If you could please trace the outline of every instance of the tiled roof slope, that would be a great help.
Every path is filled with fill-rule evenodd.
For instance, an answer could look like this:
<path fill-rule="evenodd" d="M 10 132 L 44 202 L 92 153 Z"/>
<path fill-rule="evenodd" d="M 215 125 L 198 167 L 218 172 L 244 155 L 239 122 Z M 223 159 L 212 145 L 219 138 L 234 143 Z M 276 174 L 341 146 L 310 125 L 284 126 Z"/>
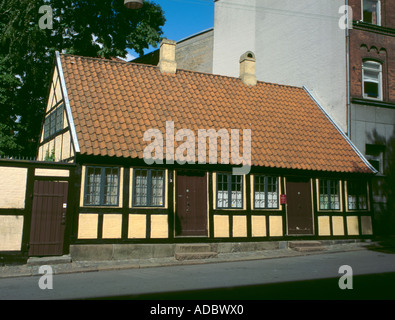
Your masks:
<path fill-rule="evenodd" d="M 361 158 L 325 115 L 304 89 L 295 87 L 259 82 L 253 87 L 244 85 L 240 79 L 216 75 L 180 70 L 175 74 L 162 74 L 157 66 L 152 66 L 67 55 L 60 55 L 65 81 L 81 154 L 110 156 L 130 158 L 142 158 L 144 148 L 150 143 L 143 140 L 143 133 L 152 127 L 162 131 L 165 142 L 166 121 L 174 121 L 175 132 L 180 129 L 192 129 L 197 134 L 197 129 L 240 129 L 240 141 L 242 141 L 242 129 L 251 129 L 251 158 L 253 166 L 340 172 L 372 172 Z"/>

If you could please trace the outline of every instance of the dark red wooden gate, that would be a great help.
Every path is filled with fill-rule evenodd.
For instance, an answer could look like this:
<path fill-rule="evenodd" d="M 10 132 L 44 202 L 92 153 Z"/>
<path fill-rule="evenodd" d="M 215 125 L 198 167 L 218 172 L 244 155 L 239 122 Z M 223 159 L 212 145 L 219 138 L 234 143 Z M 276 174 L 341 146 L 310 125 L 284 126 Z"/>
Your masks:
<path fill-rule="evenodd" d="M 68 183 L 55 181 L 36 180 L 34 184 L 34 188 L 32 212 L 30 238 L 29 256 L 54 256 L 63 254 L 63 249 L 65 225 L 68 187 Z"/>
<path fill-rule="evenodd" d="M 189 173 L 177 173 L 176 200 L 176 215 L 175 224 L 176 236 L 208 236 L 207 223 L 207 178 L 205 173 L 200 175 Z"/>
<path fill-rule="evenodd" d="M 287 213 L 288 235 L 309 235 L 313 234 L 312 202 L 311 193 L 311 184 L 309 179 L 304 180 L 302 179 L 295 179 L 287 178 L 286 188 L 287 196 Z"/>

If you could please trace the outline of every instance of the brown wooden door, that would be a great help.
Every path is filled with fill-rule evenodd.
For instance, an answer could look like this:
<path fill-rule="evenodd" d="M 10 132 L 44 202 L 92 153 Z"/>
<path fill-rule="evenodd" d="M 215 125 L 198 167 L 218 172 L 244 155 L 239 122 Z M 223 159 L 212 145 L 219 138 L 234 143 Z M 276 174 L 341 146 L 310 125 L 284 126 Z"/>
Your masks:
<path fill-rule="evenodd" d="M 68 187 L 68 182 L 44 181 L 35 181 L 34 186 L 32 213 L 30 239 L 29 256 L 54 256 L 63 254 L 63 248 L 65 224 Z"/>
<path fill-rule="evenodd" d="M 309 235 L 313 234 L 312 200 L 311 195 L 311 188 L 310 179 L 303 180 L 299 179 L 295 179 L 287 178 L 286 188 L 287 198 L 287 213 L 288 235 Z"/>
<path fill-rule="evenodd" d="M 199 175 L 181 173 L 177 173 L 176 188 L 176 206 L 175 229 L 176 236 L 208 236 L 207 223 L 207 180 L 206 173 Z"/>

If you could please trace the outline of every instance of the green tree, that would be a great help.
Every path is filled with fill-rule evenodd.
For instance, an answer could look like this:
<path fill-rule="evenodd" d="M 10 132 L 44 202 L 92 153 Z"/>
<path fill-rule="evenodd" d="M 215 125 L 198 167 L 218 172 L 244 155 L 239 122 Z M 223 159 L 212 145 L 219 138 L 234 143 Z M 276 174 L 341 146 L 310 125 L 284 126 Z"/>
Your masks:
<path fill-rule="evenodd" d="M 54 65 L 54 55 L 55 51 L 85 56 L 108 58 L 117 56 L 125 57 L 129 48 L 140 55 L 151 46 L 156 47 L 162 36 L 162 27 L 165 22 L 164 14 L 160 6 L 152 2 L 145 1 L 144 6 L 138 10 L 132 10 L 125 8 L 123 0 L 0 0 L 0 71 L 2 75 L 0 79 L 0 153 L 16 153 L 28 156 L 35 156 L 49 88 L 50 79 Z M 52 9 L 53 19 L 52 29 L 39 27 L 46 12 L 38 12 L 43 5 L 48 6 Z"/>

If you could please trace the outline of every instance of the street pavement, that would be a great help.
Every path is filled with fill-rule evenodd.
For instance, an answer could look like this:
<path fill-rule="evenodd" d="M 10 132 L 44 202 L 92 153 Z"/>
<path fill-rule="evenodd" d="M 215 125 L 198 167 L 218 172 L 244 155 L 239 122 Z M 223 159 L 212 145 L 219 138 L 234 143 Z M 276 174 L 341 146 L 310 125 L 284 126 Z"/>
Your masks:
<path fill-rule="evenodd" d="M 38 272 L 40 265 L 3 267 L 1 271 L 7 271 L 0 280 L 0 300 L 91 299 L 129 299 L 134 300 L 161 299 L 318 299 L 322 298 L 339 299 L 394 299 L 395 273 L 395 255 L 393 251 L 378 247 L 373 244 L 356 243 L 332 246 L 328 246 L 325 251 L 317 252 L 303 253 L 288 249 L 258 252 L 228 254 L 201 261 L 177 261 L 173 259 L 150 259 L 142 261 L 114 262 L 88 262 L 51 264 L 54 274 L 51 288 L 41 288 L 45 274 Z M 342 265 L 350 266 L 352 270 L 353 288 L 339 289 L 339 281 L 343 274 L 339 272 Z"/>

